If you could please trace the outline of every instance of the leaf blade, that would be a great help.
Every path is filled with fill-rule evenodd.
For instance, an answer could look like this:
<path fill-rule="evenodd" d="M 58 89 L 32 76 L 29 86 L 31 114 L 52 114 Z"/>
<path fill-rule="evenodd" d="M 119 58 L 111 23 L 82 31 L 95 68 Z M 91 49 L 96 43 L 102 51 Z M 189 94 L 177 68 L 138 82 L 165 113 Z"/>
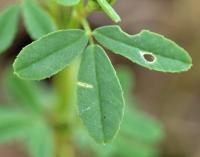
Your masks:
<path fill-rule="evenodd" d="M 28 117 L 26 112 L 26 115 L 24 112 L 12 109 L 6 108 L 1 108 L 0 111 L 0 143 L 3 143 L 11 141 L 15 139 L 19 139 L 19 138 L 23 137 L 23 135 L 27 132 L 28 132 L 31 127 L 33 120 L 29 113 Z"/>
<path fill-rule="evenodd" d="M 23 11 L 23 16 L 26 28 L 32 39 L 36 40 L 37 39 L 51 32 L 56 31 L 56 26 L 53 20 L 48 13 L 35 2 L 32 0 L 24 0 L 23 3 L 22 7 Z"/>
<path fill-rule="evenodd" d="M 106 143 L 112 140 L 118 131 L 120 126 L 123 115 L 124 109 L 124 102 L 123 97 L 122 90 L 115 72 L 113 67 L 107 56 L 102 48 L 96 45 L 93 45 L 88 47 L 84 53 L 78 76 L 78 91 L 77 98 L 78 102 L 79 112 L 84 124 L 88 130 L 90 134 L 97 142 L 102 143 Z"/>
<path fill-rule="evenodd" d="M 179 72 L 186 71 L 191 68 L 192 64 L 192 60 L 188 53 L 184 49 L 180 47 L 175 43 L 161 35 L 147 31 L 143 31 L 136 35 L 131 36 L 121 30 L 121 28 L 117 26 L 106 26 L 97 29 L 94 31 L 94 35 L 97 41 L 101 43 L 101 44 L 117 54 L 121 55 L 125 57 L 135 63 L 152 70 L 167 72 Z M 145 55 L 153 57 L 153 61 L 149 61 L 149 60 L 145 58 Z"/>
<path fill-rule="evenodd" d="M 6 74 L 5 82 L 8 94 L 11 95 L 8 97 L 12 100 L 10 101 L 17 103 L 21 105 L 21 107 L 25 108 L 25 110 L 34 111 L 32 112 L 40 113 L 43 109 L 44 105 L 42 100 L 41 97 L 44 97 L 44 94 L 42 90 L 43 84 L 39 83 L 41 84 L 31 81 L 29 81 L 20 79 L 11 72 L 10 69 L 9 70 Z"/>
<path fill-rule="evenodd" d="M 30 154 L 33 157 L 53 157 L 55 153 L 54 141 L 54 137 L 53 132 L 49 126 L 42 121 L 40 121 L 35 124 L 29 132 L 27 138 L 25 139 L 26 145 L 27 143 L 28 150 Z"/>
<path fill-rule="evenodd" d="M 0 46 L 0 53 L 3 53 L 6 49 L 10 48 L 9 47 L 12 43 L 16 35 L 17 31 L 17 23 L 19 16 L 19 9 L 17 5 L 12 5 L 10 6 L 2 12 L 1 11 L 0 18 Z"/>
<path fill-rule="evenodd" d="M 17 57 L 13 65 L 15 73 L 18 77 L 25 79 L 32 80 L 39 80 L 47 78 L 57 73 L 63 69 L 68 65 L 77 57 L 80 55 L 86 46 L 88 42 L 88 37 L 84 31 L 80 30 L 62 30 L 52 33 L 51 33 L 38 40 L 27 46 L 23 49 Z"/>

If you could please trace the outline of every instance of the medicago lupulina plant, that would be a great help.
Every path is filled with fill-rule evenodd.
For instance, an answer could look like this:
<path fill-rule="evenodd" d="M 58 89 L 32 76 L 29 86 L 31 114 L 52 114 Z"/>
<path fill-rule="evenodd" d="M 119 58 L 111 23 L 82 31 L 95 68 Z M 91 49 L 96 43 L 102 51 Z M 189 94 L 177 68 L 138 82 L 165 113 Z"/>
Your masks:
<path fill-rule="evenodd" d="M 21 0 L 20 4 L 11 5 L 2 12 L 0 16 L 0 53 L 4 52 L 11 44 L 17 32 L 18 20 L 21 12 L 23 19 L 27 31 L 31 37 L 35 41 L 23 48 L 15 60 L 13 65 L 14 73 L 18 78 L 18 83 L 23 80 L 42 80 L 52 77 L 52 84 L 56 96 L 56 100 L 47 102 L 53 106 L 48 113 L 48 122 L 52 124 L 59 132 L 58 143 L 63 143 L 62 138 L 68 138 L 71 129 L 75 124 L 76 114 L 74 110 L 75 105 L 77 104 L 80 117 L 85 127 L 93 139 L 98 143 L 106 143 L 111 142 L 119 130 L 124 114 L 125 103 L 122 89 L 118 78 L 116 72 L 103 47 L 107 48 L 110 52 L 124 57 L 133 62 L 151 70 L 174 73 L 186 71 L 190 69 L 192 65 L 192 59 L 186 51 L 175 43 L 161 35 L 147 30 L 143 30 L 139 33 L 135 35 L 130 35 L 126 33 L 117 25 L 103 26 L 92 30 L 87 18 L 93 11 L 101 11 L 106 14 L 116 23 L 121 21 L 120 17 L 113 8 L 114 0 L 45 0 L 41 1 L 33 0 Z M 21 125 L 25 125 L 27 120 L 26 116 L 20 114 Z M 37 102 L 25 102 L 36 104 L 34 108 L 40 114 L 41 110 Z M 44 127 L 38 134 L 42 133 L 46 128 Z M 51 141 L 48 137 L 47 143 Z M 59 136 L 64 132 L 64 136 Z M 45 136 L 49 137 L 47 133 Z"/>

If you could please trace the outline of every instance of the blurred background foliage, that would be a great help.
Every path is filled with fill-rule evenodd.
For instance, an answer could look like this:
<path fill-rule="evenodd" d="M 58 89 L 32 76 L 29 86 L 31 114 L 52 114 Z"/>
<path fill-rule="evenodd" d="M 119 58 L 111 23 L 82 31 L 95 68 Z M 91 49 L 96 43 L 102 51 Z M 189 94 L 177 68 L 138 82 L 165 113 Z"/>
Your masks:
<path fill-rule="evenodd" d="M 200 116 L 199 111 L 200 93 L 199 88 L 200 72 L 200 62 L 198 61 L 200 46 L 200 32 L 199 28 L 200 24 L 200 8 L 199 10 L 200 0 L 118 0 L 115 7 L 123 19 L 121 25 L 123 29 L 132 34 L 139 32 L 142 29 L 148 29 L 162 34 L 172 39 L 189 51 L 193 59 L 194 66 L 189 72 L 178 74 L 166 74 L 150 71 L 135 65 L 133 65 L 128 61 L 114 55 L 112 55 L 112 62 L 117 66 L 122 64 L 128 66 L 135 75 L 135 82 L 134 86 L 135 90 L 131 90 L 132 92 L 130 97 L 134 97 L 133 103 L 131 103 L 132 109 L 135 114 L 131 114 L 136 121 L 131 120 L 131 122 L 137 126 L 137 119 L 144 120 L 146 122 L 147 119 L 151 121 L 151 118 L 145 118 L 151 116 L 161 122 L 166 134 L 162 143 L 159 147 L 155 146 L 151 149 L 152 143 L 146 145 L 146 138 L 151 136 L 140 135 L 140 137 L 144 136 L 140 141 L 145 144 L 144 148 L 148 151 L 153 153 L 156 151 L 160 152 L 160 157 L 200 157 Z M 1 81 L 0 90 L 0 100 L 3 101 L 6 95 L 2 93 L 3 89 L 3 73 L 5 73 L 6 67 L 13 59 L 22 47 L 31 41 L 21 23 L 21 29 L 13 45 L 8 51 L 9 52 L 0 57 L 0 77 Z M 0 145 L 0 156 L 9 157 L 18 156 L 22 157 L 27 156 L 21 144 L 13 142 L 12 144 L 4 145 Z M 89 17 L 93 27 L 95 27 L 111 23 L 111 21 L 103 14 L 96 13 Z M 134 147 L 129 148 L 124 146 L 119 136 L 114 144 L 116 145 L 126 152 L 126 148 L 134 152 Z M 92 153 L 99 154 L 103 157 L 108 154 L 102 154 L 99 148 L 97 153 L 95 145 L 91 143 Z M 2 8 L 8 4 L 13 2 L 15 0 L 0 0 L 0 8 Z M 112 153 L 115 157 L 116 150 L 112 150 L 112 146 L 106 146 L 107 153 Z M 138 139 L 134 139 L 132 145 L 136 145 L 137 151 L 140 150 L 141 143 L 138 144 Z M 84 141 L 90 142 L 85 135 L 85 139 L 81 139 Z M 134 137 L 139 137 L 137 132 L 136 130 Z M 125 129 L 127 135 L 130 131 Z M 153 121 L 157 128 L 157 122 Z M 118 155 L 125 152 L 117 152 Z M 126 126 L 126 121 L 122 124 Z M 81 144 L 78 148 L 82 149 Z M 158 138 L 156 143 L 161 139 Z M 145 112 L 144 116 L 141 112 Z M 159 137 L 163 135 L 158 135 Z M 86 156 L 88 156 L 86 151 Z"/>

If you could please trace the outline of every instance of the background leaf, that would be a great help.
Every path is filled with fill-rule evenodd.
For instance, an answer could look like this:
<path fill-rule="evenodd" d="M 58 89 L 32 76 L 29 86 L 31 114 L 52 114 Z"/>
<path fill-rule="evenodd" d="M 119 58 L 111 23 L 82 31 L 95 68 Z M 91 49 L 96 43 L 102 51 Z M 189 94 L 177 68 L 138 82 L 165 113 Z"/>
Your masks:
<path fill-rule="evenodd" d="M 116 70 L 118 78 L 119 78 L 120 82 L 121 85 L 124 92 L 125 92 L 125 96 L 128 95 L 126 96 L 130 96 L 129 94 L 133 95 L 131 94 L 133 93 L 131 93 L 135 85 L 135 81 L 134 77 L 132 73 L 132 69 L 126 66 L 122 66 L 122 65 L 116 68 L 118 69 Z"/>
<path fill-rule="evenodd" d="M 57 0 L 58 3 L 63 5 L 70 6 L 78 4 L 80 1 L 81 0 Z"/>
<path fill-rule="evenodd" d="M 56 26 L 53 20 L 48 13 L 35 2 L 36 1 L 30 0 L 24 0 L 23 3 L 23 15 L 26 28 L 31 37 L 35 40 L 47 34 L 56 30 Z"/>
<path fill-rule="evenodd" d="M 179 72 L 188 70 L 192 65 L 192 60 L 188 53 L 182 48 L 173 42 L 158 34 L 147 31 L 143 31 L 136 35 L 131 36 L 122 31 L 119 26 L 107 26 L 96 29 L 94 32 L 94 35 L 97 41 L 101 43 L 101 44 L 117 54 L 119 54 L 140 65 L 147 68 L 154 70 L 166 72 Z"/>
<path fill-rule="evenodd" d="M 25 107 L 22 109 L 26 109 L 30 111 L 37 112 L 37 113 L 42 111 L 44 108 L 44 99 L 48 97 L 45 96 L 45 92 L 50 93 L 46 90 L 45 89 L 44 84 L 36 82 L 19 79 L 16 75 L 15 76 L 11 70 L 10 70 L 4 75 L 6 76 L 5 81 L 6 88 L 9 95 L 9 100 L 10 98 L 11 103 L 20 104 L 21 107 Z"/>
<path fill-rule="evenodd" d="M 80 67 L 78 78 L 78 100 L 79 112 L 84 124 L 87 128 L 90 134 L 97 142 L 101 143 L 105 143 L 111 141 L 116 134 L 119 129 L 121 122 L 123 114 L 124 107 L 124 103 L 122 94 L 122 90 L 117 77 L 114 69 L 109 59 L 102 48 L 96 45 L 92 45 L 87 48 L 83 55 L 82 61 Z"/>
<path fill-rule="evenodd" d="M 54 151 L 55 147 L 54 146 L 54 139 L 53 130 L 51 130 L 45 122 L 41 121 L 35 124 L 28 134 L 26 139 L 25 142 L 27 145 L 27 147 L 32 157 L 53 157 L 55 153 Z"/>
<path fill-rule="evenodd" d="M 16 139 L 18 139 L 22 137 L 28 132 L 32 125 L 35 119 L 34 116 L 29 113 L 27 113 L 20 111 L 16 109 L 6 108 L 2 108 L 1 106 L 0 113 L 0 142 L 3 143 L 15 140 Z"/>
<path fill-rule="evenodd" d="M 17 27 L 19 15 L 19 9 L 17 5 L 11 5 L 0 13 L 0 53 L 4 52 L 5 50 L 9 48 L 13 41 L 17 32 Z"/>
<path fill-rule="evenodd" d="M 129 106 L 129 107 L 126 108 L 126 110 L 123 122 L 122 121 L 121 133 L 126 135 L 126 137 L 133 140 L 142 141 L 147 144 L 154 144 L 160 141 L 164 137 L 161 125 L 155 120 L 152 118 L 148 118 L 150 117 L 141 112 L 137 109 Z"/>
<path fill-rule="evenodd" d="M 150 145 L 146 145 L 143 143 L 135 142 L 134 141 L 127 138 L 124 138 L 120 137 L 118 138 L 117 138 L 114 144 L 115 146 L 115 155 L 117 155 L 121 157 L 135 157 L 154 157 L 158 156 L 158 152 L 156 148 L 155 150 L 155 147 Z"/>
<path fill-rule="evenodd" d="M 81 30 L 64 30 L 62 31 L 58 31 L 45 36 L 39 40 L 38 40 L 27 46 L 22 50 L 15 61 L 14 66 L 14 70 L 17 75 L 18 76 L 25 79 L 34 80 L 39 80 L 47 78 L 55 74 L 63 69 L 68 65 L 77 57 L 80 55 L 86 46 L 88 42 L 88 38 L 86 34 L 86 33 Z"/>

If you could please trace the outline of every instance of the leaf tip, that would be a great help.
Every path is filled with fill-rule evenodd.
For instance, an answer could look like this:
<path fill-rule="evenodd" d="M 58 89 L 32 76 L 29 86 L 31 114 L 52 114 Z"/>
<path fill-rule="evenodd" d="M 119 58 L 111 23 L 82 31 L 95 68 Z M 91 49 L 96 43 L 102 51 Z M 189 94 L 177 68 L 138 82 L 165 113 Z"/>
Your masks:
<path fill-rule="evenodd" d="M 120 16 L 117 16 L 114 20 L 115 23 L 117 23 L 121 22 L 121 20 Z"/>

